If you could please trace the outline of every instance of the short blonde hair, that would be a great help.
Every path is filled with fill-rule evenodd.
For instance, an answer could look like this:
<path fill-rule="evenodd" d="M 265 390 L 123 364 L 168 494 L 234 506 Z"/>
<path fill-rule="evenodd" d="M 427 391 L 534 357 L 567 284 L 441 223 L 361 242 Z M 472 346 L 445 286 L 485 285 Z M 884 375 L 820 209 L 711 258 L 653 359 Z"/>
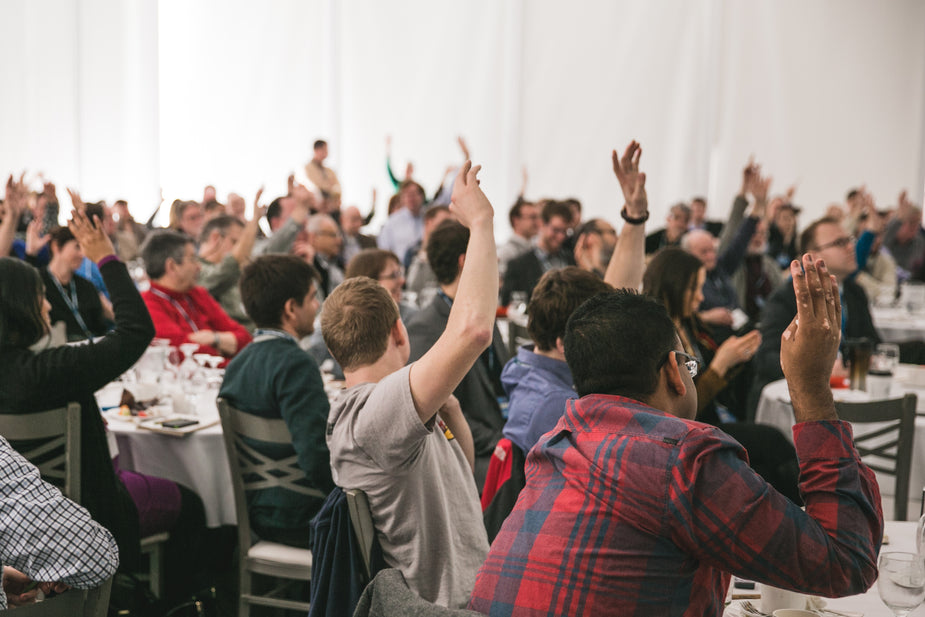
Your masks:
<path fill-rule="evenodd" d="M 324 303 L 321 319 L 322 336 L 331 354 L 344 370 L 350 370 L 375 363 L 386 351 L 390 332 L 399 318 L 398 307 L 388 292 L 376 281 L 368 277 L 362 276 L 348 279 L 336 287 Z"/>

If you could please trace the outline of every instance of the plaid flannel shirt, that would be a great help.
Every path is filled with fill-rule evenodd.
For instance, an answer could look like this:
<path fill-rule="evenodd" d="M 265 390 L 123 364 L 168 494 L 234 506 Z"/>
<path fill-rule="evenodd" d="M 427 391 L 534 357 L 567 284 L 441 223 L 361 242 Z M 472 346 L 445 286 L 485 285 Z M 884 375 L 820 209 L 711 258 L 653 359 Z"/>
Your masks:
<path fill-rule="evenodd" d="M 680 419 L 621 396 L 592 395 L 568 402 L 567 411 L 554 430 L 543 437 L 527 458 L 527 483 L 513 511 L 504 524 L 478 574 L 469 607 L 489 615 L 722 615 L 730 573 L 768 584 L 826 596 L 841 596 L 863 592 L 873 583 L 883 526 L 879 492 L 873 473 L 862 464 L 853 445 L 851 426 L 843 422 L 812 422 L 795 425 L 794 436 L 801 467 L 800 486 L 807 507 L 805 512 L 778 493 L 749 467 L 743 446 L 714 426 Z"/>

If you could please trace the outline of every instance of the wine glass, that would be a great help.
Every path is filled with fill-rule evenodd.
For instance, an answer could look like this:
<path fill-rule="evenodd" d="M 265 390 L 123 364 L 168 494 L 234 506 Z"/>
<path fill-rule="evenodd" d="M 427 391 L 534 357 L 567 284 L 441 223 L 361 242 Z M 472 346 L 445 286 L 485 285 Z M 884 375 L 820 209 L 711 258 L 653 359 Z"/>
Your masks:
<path fill-rule="evenodd" d="M 898 617 L 907 615 L 925 600 L 925 558 L 917 554 L 905 552 L 889 552 L 880 554 L 879 567 L 878 588 L 881 599 L 892 611 Z"/>

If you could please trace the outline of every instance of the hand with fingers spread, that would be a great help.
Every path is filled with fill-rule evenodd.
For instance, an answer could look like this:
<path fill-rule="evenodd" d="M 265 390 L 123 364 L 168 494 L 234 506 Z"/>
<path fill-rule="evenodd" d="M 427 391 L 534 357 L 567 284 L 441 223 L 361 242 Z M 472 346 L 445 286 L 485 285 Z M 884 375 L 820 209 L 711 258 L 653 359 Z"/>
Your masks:
<path fill-rule="evenodd" d="M 89 220 L 83 210 L 75 209 L 72 213 L 72 219 L 67 223 L 70 230 L 79 244 L 85 256 L 95 263 L 106 257 L 115 253 L 112 242 L 102 229 L 102 224 L 98 217 L 94 217 L 93 221 Z"/>
<path fill-rule="evenodd" d="M 639 163 L 642 150 L 639 143 L 634 140 L 627 146 L 622 157 L 618 156 L 616 150 L 612 150 L 612 159 L 613 169 L 620 185 L 624 196 L 627 215 L 631 218 L 640 218 L 646 216 L 648 203 L 645 187 L 646 174 L 639 171 Z"/>
<path fill-rule="evenodd" d="M 255 196 L 253 205 L 252 216 L 252 220 L 258 221 L 265 215 L 267 208 L 260 205 L 260 199 L 262 195 L 264 190 L 262 185 L 258 190 Z"/>
<path fill-rule="evenodd" d="M 487 223 L 491 224 L 493 219 L 493 208 L 489 201 L 480 188 L 477 175 L 481 168 L 480 164 L 473 167 L 471 161 L 467 160 L 458 173 L 452 192 L 450 209 L 463 225 L 470 229 L 475 225 Z"/>
<path fill-rule="evenodd" d="M 801 265 L 795 260 L 790 264 L 798 313 L 782 335 L 780 361 L 791 395 L 796 421 L 837 419 L 829 381 L 838 350 L 841 334 L 841 306 L 836 278 L 828 272 L 823 260 L 814 261 L 811 255 L 805 254 Z"/>

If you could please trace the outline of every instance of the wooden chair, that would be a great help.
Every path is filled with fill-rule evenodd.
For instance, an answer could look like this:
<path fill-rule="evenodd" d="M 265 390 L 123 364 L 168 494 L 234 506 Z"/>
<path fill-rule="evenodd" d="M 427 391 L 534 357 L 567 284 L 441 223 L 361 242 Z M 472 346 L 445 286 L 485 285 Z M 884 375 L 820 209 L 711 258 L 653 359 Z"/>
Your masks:
<path fill-rule="evenodd" d="M 70 589 L 63 593 L 47 599 L 41 602 L 12 609 L 7 609 L 4 613 L 15 610 L 14 617 L 106 617 L 112 582 L 112 577 L 96 588 L 87 590 Z"/>
<path fill-rule="evenodd" d="M 11 443 L 16 443 L 18 452 L 39 469 L 42 478 L 60 489 L 62 493 L 73 501 L 80 503 L 80 415 L 81 409 L 79 403 L 70 403 L 65 407 L 29 414 L 0 414 L 0 434 Z"/>
<path fill-rule="evenodd" d="M 251 604 L 305 612 L 310 608 L 310 603 L 278 597 L 286 586 L 282 585 L 263 595 L 253 593 L 253 575 L 259 574 L 289 581 L 310 581 L 312 569 L 311 551 L 278 543 L 260 540 L 255 542 L 250 527 L 246 497 L 247 491 L 276 487 L 323 499 L 327 496 L 320 491 L 296 483 L 305 477 L 298 465 L 296 454 L 281 460 L 273 460 L 254 449 L 247 441 L 255 441 L 279 444 L 291 444 L 292 439 L 284 420 L 263 418 L 237 410 L 225 399 L 219 398 L 217 402 L 231 474 L 235 502 L 240 550 L 240 584 L 239 617 L 248 617 Z"/>
<path fill-rule="evenodd" d="M 907 520 L 908 497 L 914 439 L 917 398 L 915 394 L 907 394 L 900 398 L 859 403 L 845 402 L 836 402 L 836 410 L 841 419 L 853 424 L 855 446 L 867 465 L 874 471 L 896 477 L 895 490 L 894 519 L 900 521 Z M 867 428 L 868 423 L 877 425 Z"/>
<path fill-rule="evenodd" d="M 64 407 L 30 414 L 0 414 L 0 434 L 10 442 L 15 442 L 17 451 L 39 469 L 42 478 L 60 489 L 64 495 L 73 501 L 81 504 L 81 439 L 80 404 L 73 402 Z M 165 532 L 141 539 L 142 553 L 149 556 L 148 580 L 153 594 L 160 596 L 162 591 L 163 545 L 169 538 L 169 534 Z"/>

